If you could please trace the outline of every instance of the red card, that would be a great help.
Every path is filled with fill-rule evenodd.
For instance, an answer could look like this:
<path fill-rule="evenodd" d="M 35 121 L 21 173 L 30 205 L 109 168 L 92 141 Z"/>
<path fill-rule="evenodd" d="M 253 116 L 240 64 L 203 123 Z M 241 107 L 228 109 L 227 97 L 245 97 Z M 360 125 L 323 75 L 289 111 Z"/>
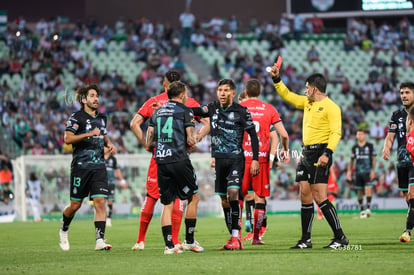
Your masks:
<path fill-rule="evenodd" d="M 277 68 L 280 69 L 281 67 L 282 61 L 283 63 L 283 58 L 280 56 L 278 56 L 276 63 Z"/>

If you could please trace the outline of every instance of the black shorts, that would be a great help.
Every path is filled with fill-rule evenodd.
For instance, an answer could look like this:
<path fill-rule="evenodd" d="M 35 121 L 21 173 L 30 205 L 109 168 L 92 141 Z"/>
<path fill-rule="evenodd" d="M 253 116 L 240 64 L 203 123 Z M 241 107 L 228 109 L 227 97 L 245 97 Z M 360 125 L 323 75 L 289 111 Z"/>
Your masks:
<path fill-rule="evenodd" d="M 319 157 L 323 154 L 326 147 L 326 145 L 321 146 L 317 146 L 315 149 L 311 148 L 307 148 L 303 147 L 302 155 L 296 169 L 296 182 L 307 181 L 311 184 L 320 183 L 328 183 L 329 173 L 329 169 L 332 164 L 332 159 L 329 159 L 327 166 L 322 167 L 318 167 L 317 165 Z"/>
<path fill-rule="evenodd" d="M 106 167 L 102 169 L 72 169 L 70 183 L 71 181 L 70 190 L 70 199 L 80 201 L 89 195 L 91 200 L 95 197 L 108 197 L 108 183 Z"/>
<path fill-rule="evenodd" d="M 397 168 L 398 180 L 399 190 L 402 191 L 408 191 L 408 186 L 410 185 L 414 185 L 414 167 L 412 166 L 408 167 L 399 167 Z"/>
<path fill-rule="evenodd" d="M 216 158 L 215 165 L 215 193 L 218 195 L 226 195 L 228 189 L 241 189 L 243 177 L 244 177 L 244 168 L 245 164 L 244 157 L 236 159 L 230 159 Z"/>
<path fill-rule="evenodd" d="M 370 173 L 362 173 L 360 174 L 356 174 L 355 179 L 355 189 L 363 189 L 366 187 L 371 187 L 374 185 L 373 181 L 370 180 Z"/>
<path fill-rule="evenodd" d="M 113 183 L 109 183 L 108 186 L 108 195 L 107 200 L 109 200 L 114 201 L 115 199 L 115 184 Z"/>
<path fill-rule="evenodd" d="M 185 200 L 189 198 L 194 194 L 198 192 L 198 187 L 197 185 L 195 172 L 190 160 L 187 159 L 183 161 L 165 164 L 158 164 L 158 184 L 161 204 L 167 205 L 174 201 L 178 196 L 181 200 Z"/>

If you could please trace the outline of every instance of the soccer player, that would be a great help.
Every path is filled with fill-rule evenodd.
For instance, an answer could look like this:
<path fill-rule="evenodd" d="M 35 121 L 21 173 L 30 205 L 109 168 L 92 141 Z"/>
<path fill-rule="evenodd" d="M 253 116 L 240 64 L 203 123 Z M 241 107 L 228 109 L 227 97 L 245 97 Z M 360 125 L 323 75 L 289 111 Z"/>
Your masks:
<path fill-rule="evenodd" d="M 219 100 L 202 107 L 196 108 L 192 108 L 194 115 L 204 117 L 210 117 L 212 148 L 212 164 L 215 168 L 215 193 L 220 195 L 226 224 L 231 236 L 227 243 L 224 245 L 223 250 L 239 250 L 243 248 L 241 244 L 239 236 L 240 228 L 240 218 L 241 214 L 239 202 L 239 194 L 244 172 L 243 136 L 246 130 L 249 134 L 251 139 L 253 155 L 250 171 L 252 177 L 256 176 L 259 172 L 258 151 L 258 140 L 254 125 L 249 112 L 246 108 L 237 103 L 233 102 L 236 86 L 232 79 L 224 79 L 219 81 L 216 93 Z"/>
<path fill-rule="evenodd" d="M 81 207 L 83 199 L 88 196 L 93 200 L 95 211 L 94 222 L 95 226 L 96 240 L 95 250 L 110 250 L 112 246 L 105 243 L 104 239 L 106 223 L 106 199 L 108 195 L 108 182 L 104 156 L 104 146 L 110 151 L 116 150 L 108 137 L 106 128 L 107 122 L 106 115 L 98 113 L 99 99 L 100 92 L 96 84 L 91 84 L 78 89 L 76 93 L 76 100 L 81 104 L 81 110 L 76 112 L 71 115 L 67 122 L 64 137 L 64 142 L 73 146 L 73 158 L 71 166 L 70 204 L 64 208 L 62 224 L 59 234 L 60 240 L 59 244 L 62 250 L 66 251 L 70 249 L 68 238 L 68 232 L 69 226 L 78 209 Z"/>
<path fill-rule="evenodd" d="M 263 220 L 266 212 L 266 197 L 270 196 L 270 169 L 276 155 L 270 155 L 270 129 L 272 125 L 281 137 L 282 147 L 281 156 L 287 156 L 282 159 L 286 163 L 290 160 L 289 155 L 289 137 L 277 111 L 272 105 L 263 102 L 258 99 L 261 92 L 261 85 L 259 81 L 255 79 L 250 79 L 246 84 L 246 100 L 239 104 L 246 107 L 250 113 L 253 121 L 258 138 L 259 144 L 259 155 L 260 173 L 256 176 L 252 178 L 248 172 L 251 166 L 253 153 L 251 146 L 251 142 L 247 134 L 244 135 L 243 146 L 246 162 L 242 188 L 242 192 L 243 196 L 247 194 L 250 183 L 251 183 L 254 191 L 255 208 L 254 213 L 253 236 L 252 245 L 263 245 L 263 241 L 259 238 L 259 234 L 262 229 Z"/>
<path fill-rule="evenodd" d="M 124 178 L 120 169 L 117 164 L 117 160 L 114 155 L 116 154 L 115 150 L 110 151 L 105 147 L 104 154 L 106 167 L 108 178 L 108 199 L 107 197 L 108 212 L 106 222 L 107 228 L 112 226 L 111 220 L 113 209 L 113 203 L 115 199 L 115 175 L 120 181 L 121 185 L 123 189 L 127 188 L 126 180 Z"/>
<path fill-rule="evenodd" d="M 408 213 L 406 219 L 406 228 L 400 238 L 400 242 L 409 242 L 414 224 L 414 178 L 410 177 L 409 181 L 408 190 L 408 195 L 407 193 L 409 207 L 408 208 Z M 406 124 L 407 133 L 406 140 L 407 140 L 406 149 L 408 150 L 410 157 L 412 163 L 414 163 L 414 108 L 409 109 Z"/>
<path fill-rule="evenodd" d="M 193 147 L 196 143 L 196 133 L 194 116 L 190 108 L 185 106 L 188 91 L 186 86 L 182 83 L 178 81 L 170 83 L 167 92 L 169 101 L 161 107 L 155 111 L 150 120 L 149 127 L 147 133 L 147 148 L 151 150 L 155 149 L 155 156 L 158 172 L 158 183 L 161 203 L 164 205 L 161 217 L 161 221 L 162 231 L 166 247 L 163 254 L 174 254 L 182 252 L 172 241 L 172 224 L 171 220 L 175 198 L 178 197 L 182 200 L 188 199 L 185 222 L 186 226 L 186 239 L 182 246 L 183 250 L 190 250 L 196 252 L 202 252 L 205 250 L 194 239 L 194 231 L 196 224 L 196 219 L 197 207 L 199 199 L 198 194 L 198 188 L 194 169 L 189 158 L 189 147 Z"/>
<path fill-rule="evenodd" d="M 370 209 L 372 196 L 372 188 L 373 182 L 375 178 L 375 173 L 376 155 L 373 144 L 366 141 L 366 134 L 365 129 L 357 129 L 356 136 L 357 143 L 352 147 L 352 152 L 348 166 L 347 177 L 347 181 L 352 181 L 353 175 L 355 171 L 355 188 L 357 191 L 358 201 L 360 208 L 360 218 L 364 219 L 365 218 L 370 217 L 371 213 Z M 364 205 L 363 203 L 364 193 L 366 197 L 367 205 L 366 211 L 364 209 Z"/>
<path fill-rule="evenodd" d="M 404 82 L 400 84 L 400 96 L 403 106 L 401 109 L 394 111 L 389 122 L 389 129 L 384 141 L 384 146 L 382 156 L 384 160 L 389 160 L 390 152 L 395 138 L 397 138 L 398 147 L 397 150 L 397 169 L 399 190 L 402 192 L 407 203 L 409 206 L 408 187 L 410 178 L 414 177 L 414 167 L 409 155 L 406 145 L 407 141 L 406 136 L 407 131 L 406 127 L 407 113 L 414 105 L 414 82 Z M 400 241 L 403 236 L 401 236 Z"/>
<path fill-rule="evenodd" d="M 138 238 L 131 250 L 144 250 L 146 233 L 150 222 L 152 218 L 155 204 L 160 197 L 159 196 L 157 177 L 157 166 L 154 157 L 151 160 L 148 172 L 146 185 L 147 193 L 141 210 L 140 217 Z M 154 106 L 163 105 L 168 101 L 167 89 L 170 83 L 180 80 L 180 75 L 176 70 L 171 70 L 166 72 L 163 83 L 164 92 L 146 101 L 134 117 L 130 124 L 131 129 L 137 138 L 141 145 L 146 146 L 146 140 L 143 132 L 141 126 L 146 120 L 150 118 L 154 110 Z M 179 245 L 178 240 L 178 236 L 183 215 L 183 206 L 182 201 L 177 198 L 174 204 L 174 209 L 172 214 L 173 242 Z M 200 141 L 209 131 L 208 119 L 201 119 L 200 122 L 204 125 L 197 137 L 197 141 Z M 192 107 L 196 107 L 200 106 L 194 99 L 188 98 L 185 106 Z"/>
<path fill-rule="evenodd" d="M 334 234 L 332 242 L 323 248 L 336 249 L 346 246 L 349 242 L 344 234 L 335 208 L 327 198 L 327 184 L 329 176 L 329 169 L 332 163 L 332 155 L 341 137 L 341 111 L 338 105 L 325 95 L 327 83 L 323 75 L 317 73 L 309 76 L 306 81 L 306 88 L 305 95 L 299 95 L 290 91 L 281 80 L 276 62 L 270 71 L 276 91 L 283 100 L 297 108 L 304 110 L 303 123 L 303 148 L 302 155 L 296 169 L 296 180 L 300 186 L 300 194 L 302 206 L 301 213 L 302 237 L 291 249 L 303 249 L 312 248 L 311 236 L 311 232 L 314 214 L 314 209 L 313 200 L 317 203 L 321 209 Z"/>

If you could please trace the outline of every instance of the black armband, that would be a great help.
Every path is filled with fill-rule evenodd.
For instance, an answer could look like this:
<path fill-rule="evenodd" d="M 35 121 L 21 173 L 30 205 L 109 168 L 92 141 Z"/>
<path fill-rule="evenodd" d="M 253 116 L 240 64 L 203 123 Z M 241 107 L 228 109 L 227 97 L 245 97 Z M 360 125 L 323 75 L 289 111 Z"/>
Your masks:
<path fill-rule="evenodd" d="M 332 158 L 333 151 L 331 149 L 327 148 L 324 150 L 323 156 L 324 155 L 329 158 Z"/>
<path fill-rule="evenodd" d="M 273 83 L 275 84 L 281 81 L 281 80 L 280 76 L 275 76 L 277 77 L 272 77 Z"/>

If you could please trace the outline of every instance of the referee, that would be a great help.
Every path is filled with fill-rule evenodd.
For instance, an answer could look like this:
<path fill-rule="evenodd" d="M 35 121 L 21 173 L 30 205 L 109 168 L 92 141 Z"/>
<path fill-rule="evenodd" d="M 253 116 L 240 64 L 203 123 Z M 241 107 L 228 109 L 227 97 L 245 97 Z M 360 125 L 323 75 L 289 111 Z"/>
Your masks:
<path fill-rule="evenodd" d="M 303 121 L 302 125 L 303 131 L 303 150 L 302 155 L 296 169 L 296 180 L 300 186 L 302 237 L 292 249 L 303 249 L 312 248 L 311 235 L 312 224 L 314 216 L 314 209 L 313 200 L 318 204 L 334 233 L 334 237 L 331 243 L 323 248 L 332 249 L 337 249 L 346 246 L 349 242 L 344 234 L 335 208 L 327 198 L 327 186 L 329 175 L 329 169 L 332 163 L 332 155 L 341 137 L 341 112 L 339 107 L 330 98 L 325 95 L 327 82 L 322 74 L 313 74 L 306 79 L 306 86 L 305 95 L 299 95 L 290 91 L 281 80 L 279 74 L 279 70 L 275 63 L 270 72 L 271 76 L 273 80 L 275 89 L 281 98 L 296 108 L 304 110 Z"/>

